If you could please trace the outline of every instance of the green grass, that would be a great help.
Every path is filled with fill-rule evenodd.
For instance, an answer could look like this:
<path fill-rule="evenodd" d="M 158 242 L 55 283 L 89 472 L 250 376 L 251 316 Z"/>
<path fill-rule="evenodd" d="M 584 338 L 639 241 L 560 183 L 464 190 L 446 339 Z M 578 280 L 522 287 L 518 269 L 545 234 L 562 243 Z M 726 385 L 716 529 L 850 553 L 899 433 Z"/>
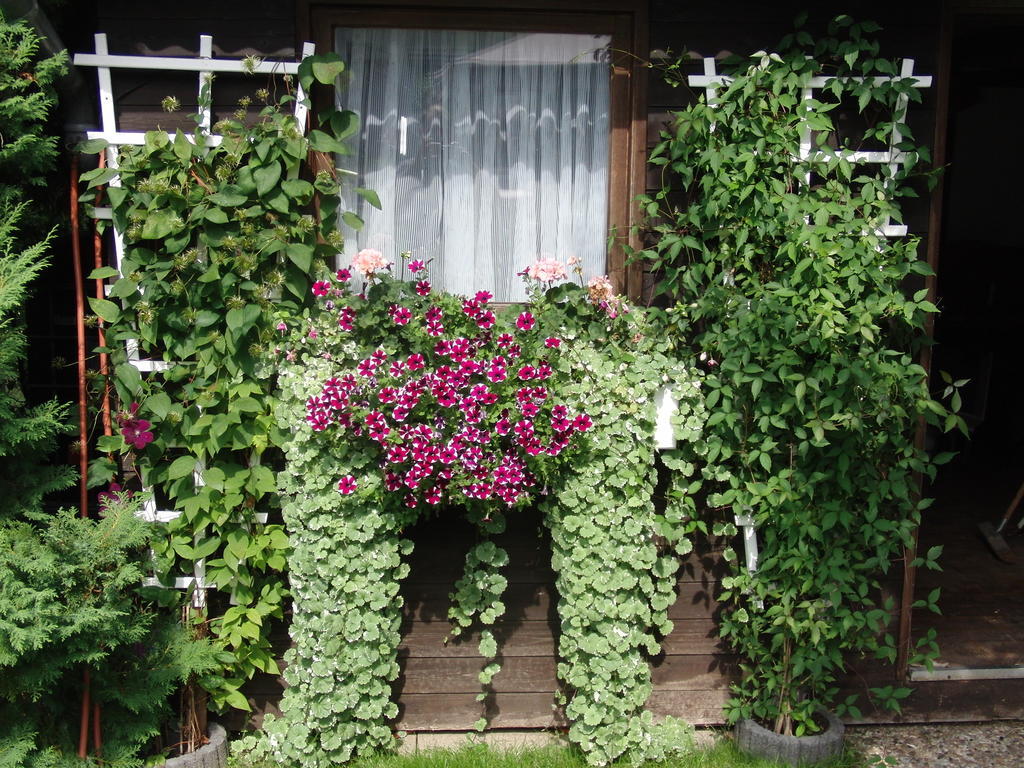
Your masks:
<path fill-rule="evenodd" d="M 404 755 L 378 755 L 362 757 L 349 764 L 349 768 L 589 768 L 580 754 L 573 749 L 560 747 L 509 749 L 492 749 L 482 744 L 469 744 L 455 749 L 430 749 Z M 688 755 L 662 763 L 648 763 L 642 768 L 778 768 L 778 763 L 749 757 L 739 752 L 729 740 L 721 739 L 712 747 L 697 748 Z M 873 764 L 860 754 L 848 749 L 841 758 L 821 764 L 818 768 L 870 768 Z M 271 768 L 266 766 L 233 759 L 231 765 L 235 768 Z M 615 764 L 620 768 L 631 766 L 627 761 Z"/>

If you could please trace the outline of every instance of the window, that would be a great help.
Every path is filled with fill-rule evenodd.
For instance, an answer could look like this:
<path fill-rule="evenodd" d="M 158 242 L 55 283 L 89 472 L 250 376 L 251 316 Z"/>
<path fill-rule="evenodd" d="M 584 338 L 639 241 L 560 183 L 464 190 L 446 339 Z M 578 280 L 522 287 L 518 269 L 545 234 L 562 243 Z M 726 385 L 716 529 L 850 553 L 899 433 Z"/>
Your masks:
<path fill-rule="evenodd" d="M 519 272 L 538 257 L 579 258 L 586 276 L 609 273 L 625 289 L 620 247 L 608 248 L 609 233 L 627 234 L 629 201 L 638 191 L 630 175 L 630 160 L 644 155 L 633 146 L 635 101 L 623 31 L 635 21 L 630 14 L 489 10 L 388 10 L 372 4 L 358 11 L 349 5 L 315 4 L 309 14 L 319 48 L 337 51 L 348 64 L 348 83 L 334 94 L 338 106 L 359 113 L 361 124 L 353 155 L 341 159 L 344 167 L 358 174 L 360 185 L 376 190 L 383 206 L 379 211 L 355 197 L 345 203 L 366 221 L 362 231 L 349 234 L 346 253 L 370 246 L 390 255 L 409 250 L 416 259 L 431 259 L 432 282 L 438 287 L 461 295 L 487 288 L 499 302 L 525 299 Z"/>

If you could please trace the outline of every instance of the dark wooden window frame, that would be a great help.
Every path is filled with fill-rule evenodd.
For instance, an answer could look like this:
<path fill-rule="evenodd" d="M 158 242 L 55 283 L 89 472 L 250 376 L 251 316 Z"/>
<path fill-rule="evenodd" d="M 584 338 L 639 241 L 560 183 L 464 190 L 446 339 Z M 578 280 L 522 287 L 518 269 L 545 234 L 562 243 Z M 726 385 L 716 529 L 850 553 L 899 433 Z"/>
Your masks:
<path fill-rule="evenodd" d="M 611 119 L 608 216 L 609 232 L 613 235 L 608 254 L 607 272 L 617 290 L 637 300 L 642 291 L 643 272 L 640 264 L 627 265 L 623 243 L 639 247 L 632 227 L 638 219 L 637 196 L 644 192 L 646 153 L 646 80 L 647 4 L 645 0 L 599 0 L 563 2 L 476 0 L 408 0 L 392 3 L 375 0 L 299 0 L 297 30 L 302 40 L 313 40 L 319 52 L 333 51 L 333 30 L 337 27 L 381 27 L 427 29 L 496 29 L 514 31 L 606 34 L 611 36 Z M 314 96 L 314 101 L 331 96 L 322 93 Z"/>

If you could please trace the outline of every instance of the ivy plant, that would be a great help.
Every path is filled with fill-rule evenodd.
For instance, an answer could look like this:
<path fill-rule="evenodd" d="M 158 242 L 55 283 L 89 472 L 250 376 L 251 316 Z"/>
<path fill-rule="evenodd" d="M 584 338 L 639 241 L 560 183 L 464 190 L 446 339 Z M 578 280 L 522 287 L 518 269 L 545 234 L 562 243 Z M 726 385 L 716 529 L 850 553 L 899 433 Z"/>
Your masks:
<path fill-rule="evenodd" d="M 898 99 L 920 100 L 918 91 L 868 37 L 878 26 L 841 17 L 830 23 L 828 38 L 815 42 L 802 27 L 784 41 L 778 53 L 760 53 L 738 62 L 712 104 L 702 98 L 677 114 L 650 159 L 662 172 L 662 188 L 642 200 L 652 244 L 637 255 L 661 277 L 660 289 L 678 302 L 672 311 L 695 330 L 687 339 L 706 369 L 706 404 L 709 410 L 702 461 L 711 508 L 727 515 L 715 521 L 715 533 L 735 535 L 734 515 L 753 516 L 762 554 L 755 573 L 749 572 L 730 549 L 733 571 L 724 581 L 722 635 L 741 656 L 743 673 L 727 709 L 730 720 L 753 716 L 781 733 L 813 733 L 817 708 L 830 707 L 857 715 L 854 697 L 836 701 L 837 685 L 849 658 L 864 654 L 893 661 L 896 643 L 888 628 L 893 606 L 881 586 L 891 566 L 909 546 L 927 501 L 919 499 L 917 476 L 931 477 L 949 455 L 930 456 L 913 442 L 919 420 L 950 430 L 961 421 L 930 394 L 927 373 L 917 362 L 929 316 L 937 312 L 921 282 L 932 272 L 919 255 L 917 237 L 887 238 L 878 230 L 888 220 L 901 221 L 900 200 L 915 193 L 913 181 L 929 158 L 906 124 L 894 124 Z M 896 167 L 858 165 L 851 153 L 868 142 L 888 142 L 894 127 L 902 137 L 896 146 L 905 161 Z M 865 131 L 852 137 L 837 135 L 832 117 L 840 107 L 864 117 Z M 830 77 L 817 99 L 803 100 L 801 90 L 811 77 Z M 876 690 L 894 708 L 907 688 Z M 801 156 L 800 143 L 806 129 L 812 138 L 812 151 Z M 928 636 L 917 647 L 925 655 L 934 648 Z M 933 567 L 938 547 L 921 560 Z M 918 604 L 935 610 L 935 594 Z"/>
<path fill-rule="evenodd" d="M 213 126 L 221 141 L 209 141 L 198 116 L 194 142 L 180 132 L 149 131 L 142 146 L 121 146 L 115 168 L 99 168 L 82 176 L 89 186 L 86 203 L 106 184 L 114 222 L 126 245 L 120 271 L 104 266 L 90 276 L 114 280 L 107 299 L 90 299 L 92 310 L 106 323 L 121 410 L 118 436 L 100 439 L 100 450 L 119 452 L 144 486 L 156 489 L 157 498 L 182 513 L 153 544 L 159 574 L 192 573 L 196 562 L 205 561 L 205 577 L 224 598 L 214 596 L 210 627 L 227 660 L 220 680 L 208 678 L 214 708 L 249 706 L 239 687 L 257 671 L 279 672 L 269 641 L 270 620 L 282 618 L 287 589 L 285 571 L 289 542 L 279 518 L 275 465 L 289 434 L 277 426 L 273 415 L 277 324 L 298 315 L 308 300 L 313 273 L 341 248 L 339 183 L 327 153 L 343 152 L 342 140 L 357 127 L 353 113 L 332 111 L 321 116 L 322 125 L 306 134 L 293 115 L 295 96 L 290 91 L 274 102 L 267 89 L 259 89 L 255 99 L 265 104 L 254 121 L 248 118 L 248 98 L 236 114 Z M 332 83 L 341 65 L 332 54 L 304 60 L 298 75 L 307 92 L 315 80 Z M 126 356 L 127 346 L 135 346 L 141 356 L 167 362 L 165 369 L 144 377 Z M 114 478 L 119 466 L 103 457 L 92 466 L 94 483 Z M 84 150 L 105 151 L 107 143 L 93 140 Z M 357 227 L 360 220 L 345 211 L 345 221 Z M 209 102 L 208 86 L 201 100 Z"/>

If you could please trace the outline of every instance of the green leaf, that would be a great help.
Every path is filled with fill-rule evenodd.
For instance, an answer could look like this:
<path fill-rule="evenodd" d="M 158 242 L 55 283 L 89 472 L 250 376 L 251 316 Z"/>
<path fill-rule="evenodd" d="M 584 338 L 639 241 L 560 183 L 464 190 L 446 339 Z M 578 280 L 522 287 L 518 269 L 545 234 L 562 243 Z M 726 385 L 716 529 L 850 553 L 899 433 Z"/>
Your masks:
<path fill-rule="evenodd" d="M 312 246 L 297 242 L 291 242 L 285 247 L 285 252 L 288 257 L 302 272 L 307 273 L 311 271 L 314 254 L 314 250 Z"/>
<path fill-rule="evenodd" d="M 119 435 L 103 435 L 98 438 L 96 445 L 98 451 L 105 453 L 117 453 L 124 449 L 125 445 L 123 438 Z"/>
<path fill-rule="evenodd" d="M 290 197 L 295 199 L 301 204 L 305 204 L 312 195 L 314 190 L 312 184 L 302 179 L 291 179 L 282 182 L 281 187 L 284 192 Z"/>
<path fill-rule="evenodd" d="M 173 152 L 183 164 L 189 164 L 192 154 L 193 146 L 184 135 L 180 129 L 176 129 L 173 145 Z"/>
<path fill-rule="evenodd" d="M 361 230 L 364 225 L 363 219 L 353 212 L 349 211 L 342 212 L 342 219 L 347 226 L 356 231 Z"/>
<path fill-rule="evenodd" d="M 148 211 L 144 220 L 141 234 L 141 238 L 146 239 L 157 239 L 164 238 L 173 231 L 172 220 L 174 216 L 169 210 Z"/>
<path fill-rule="evenodd" d="M 355 192 L 372 206 L 378 210 L 382 209 L 381 203 L 376 192 L 370 189 L 362 188 L 356 188 Z"/>
<path fill-rule="evenodd" d="M 226 207 L 237 207 L 244 204 L 248 201 L 248 197 L 237 185 L 226 185 L 216 193 L 207 198 L 210 202 L 216 205 Z"/>
<path fill-rule="evenodd" d="M 92 270 L 86 278 L 90 280 L 101 280 L 120 276 L 120 274 L 117 269 L 109 266 L 104 266 Z"/>
<path fill-rule="evenodd" d="M 145 132 L 144 139 L 144 145 L 149 152 L 153 152 L 159 149 L 166 147 L 170 142 L 168 135 L 165 131 L 159 130 L 153 130 Z"/>
<path fill-rule="evenodd" d="M 77 151 L 84 154 L 98 154 L 111 145 L 106 139 L 97 138 L 87 140 L 80 143 L 75 147 Z"/>
<path fill-rule="evenodd" d="M 166 392 L 158 392 L 146 398 L 144 406 L 146 411 L 161 419 L 165 419 L 172 406 L 171 400 L 169 396 Z"/>
<path fill-rule="evenodd" d="M 309 132 L 309 144 L 312 149 L 321 152 L 341 154 L 349 154 L 349 148 L 337 139 L 330 135 L 320 130 L 314 130 Z"/>
<path fill-rule="evenodd" d="M 335 136 L 338 140 L 342 140 L 356 133 L 359 127 L 359 119 L 357 114 L 349 110 L 331 112 L 330 118 L 330 126 Z"/>
<path fill-rule="evenodd" d="M 115 369 L 115 377 L 120 384 L 124 387 L 129 399 L 135 398 L 141 388 L 142 382 L 140 373 L 135 367 L 129 363 L 124 363 L 119 365 Z"/>
<path fill-rule="evenodd" d="M 105 299 L 89 297 L 88 300 L 92 312 L 109 324 L 116 323 L 120 317 L 121 311 L 115 303 Z"/>
<path fill-rule="evenodd" d="M 335 81 L 345 70 L 345 63 L 335 54 L 321 54 L 309 58 L 313 59 L 312 64 L 312 73 L 317 82 L 327 85 L 332 85 Z"/>
<path fill-rule="evenodd" d="M 179 457 L 172 462 L 168 470 L 168 480 L 173 480 L 185 477 L 193 473 L 196 465 L 196 457 L 189 455 Z"/>
<path fill-rule="evenodd" d="M 256 186 L 257 194 L 263 197 L 267 195 L 276 188 L 281 178 L 282 172 L 282 167 L 279 161 L 275 160 L 268 164 L 254 169 L 253 176 Z"/>

